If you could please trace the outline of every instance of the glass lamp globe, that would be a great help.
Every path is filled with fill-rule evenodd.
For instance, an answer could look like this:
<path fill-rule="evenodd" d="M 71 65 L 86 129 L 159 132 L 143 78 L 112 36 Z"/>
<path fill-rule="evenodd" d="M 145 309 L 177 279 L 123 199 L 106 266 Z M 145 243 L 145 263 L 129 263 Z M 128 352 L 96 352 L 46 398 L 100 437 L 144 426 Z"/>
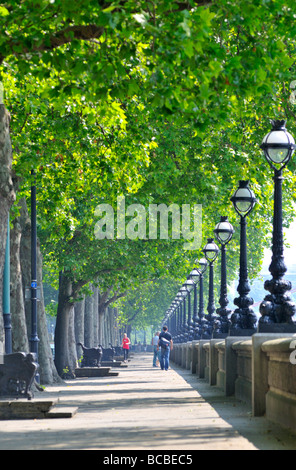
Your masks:
<path fill-rule="evenodd" d="M 187 290 L 191 291 L 194 287 L 195 286 L 195 282 L 191 279 L 187 279 L 184 284 L 184 287 L 188 289 Z"/>
<path fill-rule="evenodd" d="M 209 238 L 207 243 L 204 248 L 203 251 L 207 260 L 207 261 L 211 263 L 215 261 L 218 255 L 219 251 L 219 250 L 218 246 L 214 243 L 214 239 L 210 238 Z"/>
<path fill-rule="evenodd" d="M 226 245 L 231 239 L 234 232 L 233 226 L 230 224 L 227 217 L 221 216 L 221 220 L 220 221 L 216 226 L 214 230 L 215 235 L 218 240 L 222 245 Z"/>
<path fill-rule="evenodd" d="M 194 268 L 190 273 L 190 278 L 193 280 L 195 284 L 198 282 L 200 274 L 200 271 L 196 268 Z"/>
<path fill-rule="evenodd" d="M 208 263 L 206 259 L 207 258 L 202 258 L 199 260 L 194 261 L 199 264 L 199 270 L 201 274 L 205 274 L 204 273 L 206 270 Z"/>
<path fill-rule="evenodd" d="M 182 286 L 180 290 L 179 289 L 180 294 L 184 297 L 187 296 L 188 292 L 188 289 L 186 287 Z"/>
<path fill-rule="evenodd" d="M 275 169 L 279 170 L 286 166 L 290 159 L 296 147 L 294 137 L 285 129 L 286 121 L 274 120 L 272 123 L 272 129 L 264 138 L 261 145 L 261 149 L 264 151 L 265 157 L 271 166 Z"/>
<path fill-rule="evenodd" d="M 239 188 L 235 192 L 231 199 L 232 202 L 236 211 L 243 217 L 247 216 L 251 211 L 256 203 L 256 199 L 254 194 L 249 187 L 249 181 L 239 181 Z"/>

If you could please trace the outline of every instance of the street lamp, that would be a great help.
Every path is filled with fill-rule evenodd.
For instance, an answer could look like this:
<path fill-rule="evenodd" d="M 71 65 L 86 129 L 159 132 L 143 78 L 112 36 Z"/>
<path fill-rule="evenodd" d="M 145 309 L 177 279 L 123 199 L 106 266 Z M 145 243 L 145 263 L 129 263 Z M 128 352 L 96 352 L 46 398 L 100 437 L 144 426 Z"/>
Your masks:
<path fill-rule="evenodd" d="M 166 325 L 168 326 L 168 330 L 171 331 L 171 309 L 168 309 L 166 312 Z"/>
<path fill-rule="evenodd" d="M 288 164 L 293 154 L 296 147 L 294 139 L 286 129 L 286 121 L 277 121 L 272 121 L 272 130 L 264 137 L 261 148 L 264 152 L 265 157 L 271 167 L 274 171 L 274 206 L 273 227 L 272 250 L 272 259 L 269 269 L 273 279 L 265 281 L 264 288 L 271 293 L 266 296 L 259 308 L 261 315 L 258 326 L 258 331 L 263 332 L 296 332 L 296 325 L 292 318 L 296 311 L 296 307 L 288 293 L 292 288 L 291 282 L 285 279 L 284 276 L 287 270 L 284 260 L 283 231 L 282 196 L 282 171 Z"/>
<path fill-rule="evenodd" d="M 178 310 L 177 331 L 176 341 L 179 343 L 183 342 L 182 341 L 183 335 L 183 317 L 184 301 L 184 297 L 181 293 L 180 291 L 179 291 L 176 296 L 175 300 L 177 301 L 179 305 Z"/>
<path fill-rule="evenodd" d="M 171 304 L 171 308 L 172 312 L 171 317 L 172 315 L 172 320 L 171 333 L 174 341 L 177 334 L 177 315 L 179 303 L 178 302 L 174 300 Z"/>
<path fill-rule="evenodd" d="M 227 296 L 227 280 L 226 257 L 226 246 L 232 238 L 234 231 L 233 226 L 229 222 L 227 217 L 221 216 L 220 222 L 216 226 L 214 230 L 214 234 L 221 245 L 221 274 L 220 297 L 219 301 L 220 305 L 216 312 L 219 316 L 217 322 L 217 326 L 212 336 L 216 338 L 226 337 L 229 333 L 230 321 L 228 317 L 232 311 L 226 307 L 229 302 Z"/>
<path fill-rule="evenodd" d="M 197 287 L 197 283 L 199 279 L 200 275 L 200 271 L 196 268 L 194 267 L 189 276 L 192 281 L 194 281 L 194 290 L 193 311 L 192 325 L 193 331 L 193 339 L 197 339 L 196 337 L 198 330 L 198 306 Z"/>
<path fill-rule="evenodd" d="M 206 318 L 207 322 L 206 327 L 206 331 L 204 331 L 203 336 L 207 338 L 212 336 L 213 326 L 214 328 L 214 323 L 216 319 L 215 311 L 214 294 L 214 269 L 213 265 L 219 253 L 219 248 L 214 242 L 214 238 L 209 238 L 203 250 L 203 251 L 208 262 L 210 267 L 209 272 L 209 289 L 208 306 L 207 308 L 208 314 Z"/>
<path fill-rule="evenodd" d="M 12 325 L 11 321 L 10 298 L 10 238 L 10 221 L 8 215 L 7 228 L 7 234 L 5 254 L 5 260 L 3 276 L 3 316 L 5 339 L 5 353 L 8 354 L 12 353 Z"/>
<path fill-rule="evenodd" d="M 32 179 L 31 188 L 31 326 L 30 347 L 30 351 L 35 354 L 35 361 L 38 362 L 38 345 L 39 341 L 37 329 L 37 291 L 38 293 L 37 284 L 37 239 L 36 196 L 36 179 L 35 172 L 33 169 L 31 172 Z M 39 384 L 40 379 L 38 370 L 35 379 Z"/>
<path fill-rule="evenodd" d="M 253 209 L 256 203 L 256 199 L 254 194 L 249 187 L 249 181 L 239 181 L 239 187 L 235 192 L 231 200 L 237 213 L 240 215 L 240 260 L 239 283 L 237 290 L 239 294 L 239 297 L 234 299 L 234 304 L 239 308 L 235 309 L 231 317 L 231 321 L 230 336 L 249 336 L 256 332 L 255 327 L 257 320 L 256 316 L 250 307 L 254 302 L 252 298 L 248 296 L 250 289 L 248 278 L 247 255 L 246 218 Z"/>
<path fill-rule="evenodd" d="M 188 295 L 187 293 L 188 301 L 188 310 L 187 329 L 187 340 L 190 341 L 193 339 L 193 332 L 194 334 L 193 327 L 191 309 L 191 291 L 194 289 L 195 285 L 194 281 L 190 278 L 190 274 L 183 286 L 188 290 Z"/>
<path fill-rule="evenodd" d="M 204 275 L 208 265 L 206 258 L 202 258 L 199 260 L 195 260 L 195 264 L 199 266 L 198 270 L 200 274 L 199 281 L 200 281 L 199 298 L 198 320 L 198 329 L 196 329 L 195 335 L 195 339 L 200 339 L 201 337 L 206 324 L 204 309 Z"/>
<path fill-rule="evenodd" d="M 185 341 L 187 336 L 186 331 L 187 333 L 187 323 L 186 316 L 187 318 L 186 305 L 186 298 L 189 293 L 188 289 L 184 286 L 183 286 L 179 289 L 179 293 L 181 294 L 183 302 L 183 311 L 182 330 L 182 334 L 181 332 L 182 337 L 182 341 Z"/>

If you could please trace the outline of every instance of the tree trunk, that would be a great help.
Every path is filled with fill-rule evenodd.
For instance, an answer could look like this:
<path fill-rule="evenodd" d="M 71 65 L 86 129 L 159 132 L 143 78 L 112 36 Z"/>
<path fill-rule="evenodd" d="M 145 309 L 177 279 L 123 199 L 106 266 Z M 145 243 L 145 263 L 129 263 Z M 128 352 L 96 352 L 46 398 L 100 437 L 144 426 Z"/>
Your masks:
<path fill-rule="evenodd" d="M 20 254 L 21 235 L 22 231 L 21 226 L 19 222 L 19 218 L 16 218 L 13 222 L 13 227 L 10 233 L 10 260 L 11 270 L 10 272 L 11 276 L 10 281 L 11 279 L 11 304 L 12 338 L 12 349 L 14 353 L 19 351 L 27 353 L 29 352 L 29 344 L 28 340 L 26 320 L 24 299 L 23 290 L 21 265 Z"/>
<path fill-rule="evenodd" d="M 130 339 L 132 329 L 131 325 L 127 325 L 126 329 L 127 335 Z"/>
<path fill-rule="evenodd" d="M 77 353 L 75 335 L 74 314 L 75 316 L 74 310 L 74 306 L 73 304 L 69 317 L 69 323 L 68 340 L 69 362 L 69 367 L 71 371 L 75 371 L 75 370 L 78 366 Z"/>
<path fill-rule="evenodd" d="M 104 315 L 105 311 L 104 298 L 104 294 L 101 294 L 99 291 L 98 300 L 98 343 L 104 347 Z"/>
<path fill-rule="evenodd" d="M 96 288 L 94 285 L 94 294 L 93 313 L 93 343 L 94 347 L 97 347 L 99 343 L 98 334 L 98 294 L 99 290 L 97 286 Z"/>
<path fill-rule="evenodd" d="M 98 323 L 98 336 L 99 344 L 105 347 L 104 332 L 104 317 L 105 309 L 101 309 L 99 310 Z"/>
<path fill-rule="evenodd" d="M 22 292 L 24 293 L 26 288 L 29 288 L 31 283 L 31 222 L 29 216 L 26 201 L 24 197 L 19 201 L 20 209 L 20 223 L 22 230 L 22 235 L 20 243 L 20 256 L 21 260 L 22 280 Z M 31 322 L 31 303 L 29 299 L 25 303 L 26 326 L 28 334 L 30 336 Z"/>
<path fill-rule="evenodd" d="M 112 344 L 113 346 L 113 333 L 114 329 L 113 320 L 113 307 L 109 307 L 108 310 L 108 330 L 108 343 Z"/>
<path fill-rule="evenodd" d="M 38 320 L 37 324 L 39 341 L 38 348 L 38 356 L 40 380 L 41 384 L 52 384 L 60 381 L 60 378 L 55 367 L 51 350 L 46 317 L 43 292 L 42 259 L 42 255 L 40 251 L 40 247 L 38 242 L 37 249 L 37 258 L 38 262 L 37 266 L 38 274 L 38 285 L 40 288 L 40 300 L 38 303 Z M 20 246 L 22 277 L 22 292 L 25 292 L 25 287 L 30 287 L 31 279 L 31 222 L 29 216 L 25 199 L 24 198 L 19 201 L 21 207 L 20 212 L 20 221 L 22 229 L 22 234 Z M 31 301 L 29 300 L 25 302 L 26 322 L 28 335 L 30 338 L 31 326 Z"/>
<path fill-rule="evenodd" d="M 115 319 L 116 331 L 116 335 L 115 339 L 116 341 L 116 345 L 119 346 L 121 345 L 121 336 L 119 324 L 118 319 L 118 308 L 115 308 Z"/>
<path fill-rule="evenodd" d="M 91 295 L 86 297 L 85 302 L 84 324 L 84 345 L 89 348 L 93 347 L 93 340 L 94 334 L 93 336 L 94 324 L 94 294 Z M 93 292 L 93 286 L 91 285 L 89 287 Z"/>
<path fill-rule="evenodd" d="M 81 346 L 78 346 L 78 342 L 84 344 L 84 319 L 85 303 L 85 299 L 82 301 L 74 304 L 74 322 L 75 334 L 76 348 L 78 360 L 80 359 L 83 353 Z"/>
<path fill-rule="evenodd" d="M 42 263 L 42 256 L 38 243 L 37 250 L 37 259 L 39 260 L 38 267 L 38 284 L 40 287 L 40 302 L 38 302 L 38 336 L 40 340 L 39 346 L 39 350 L 40 380 L 41 384 L 51 384 L 61 382 L 61 379 L 58 374 L 55 366 L 51 349 L 50 344 L 50 340 L 48 331 L 47 320 L 45 310 L 43 288 Z"/>
<path fill-rule="evenodd" d="M 66 277 L 65 273 L 60 273 L 59 286 L 58 306 L 56 323 L 55 334 L 55 364 L 58 372 L 61 377 L 74 377 L 74 372 L 71 368 L 69 353 L 69 328 L 72 311 L 74 303 L 70 300 L 73 292 L 72 285 L 72 281 Z"/>
<path fill-rule="evenodd" d="M 5 254 L 7 234 L 7 222 L 10 209 L 15 200 L 15 191 L 14 182 L 12 176 L 12 170 L 11 166 L 12 160 L 12 151 L 10 137 L 10 131 L 9 127 L 10 121 L 10 116 L 3 104 L 0 104 L 0 218 L 1 222 L 0 227 L 0 286 L 3 286 L 3 273 L 5 258 Z M 0 288 L 0 351 L 4 352 L 4 337 L 3 314 L 3 295 L 2 288 Z"/>

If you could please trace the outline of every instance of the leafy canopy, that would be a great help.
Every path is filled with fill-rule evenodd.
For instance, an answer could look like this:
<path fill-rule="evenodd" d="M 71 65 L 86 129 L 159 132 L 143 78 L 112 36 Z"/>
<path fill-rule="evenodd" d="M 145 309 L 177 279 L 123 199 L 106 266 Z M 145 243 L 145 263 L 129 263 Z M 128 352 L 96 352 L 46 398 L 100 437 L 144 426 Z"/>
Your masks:
<path fill-rule="evenodd" d="M 132 283 L 139 284 L 157 278 L 180 279 L 186 276 L 193 262 L 202 253 L 185 253 L 177 242 L 95 241 L 93 232 L 95 208 L 100 201 L 114 204 L 119 194 L 128 195 L 130 203 L 203 204 L 203 241 L 211 235 L 219 215 L 228 214 L 232 223 L 237 226 L 237 219 L 228 201 L 239 179 L 249 179 L 260 202 L 249 221 L 250 271 L 254 276 L 259 268 L 266 235 L 270 232 L 272 212 L 272 175 L 257 146 L 270 127 L 269 119 L 287 117 L 291 132 L 296 131 L 290 85 L 295 76 L 295 33 L 294 2 L 279 0 L 239 0 L 235 3 L 223 0 L 213 2 L 161 0 L 157 2 L 137 1 L 107 1 L 29 0 L 25 2 L 8 1 L 0 5 L 0 71 L 5 91 L 6 104 L 12 115 L 11 127 L 14 152 L 14 169 L 20 180 L 19 196 L 28 195 L 31 169 L 35 169 L 38 188 L 38 222 L 45 260 L 56 278 L 58 271 L 63 270 L 74 280 L 88 282 L 97 274 L 103 287 L 114 285 L 116 289 L 126 289 Z M 285 223 L 289 223 L 293 213 L 295 161 L 285 173 Z M 238 260 L 238 229 L 229 251 L 230 275 L 235 276 Z"/>

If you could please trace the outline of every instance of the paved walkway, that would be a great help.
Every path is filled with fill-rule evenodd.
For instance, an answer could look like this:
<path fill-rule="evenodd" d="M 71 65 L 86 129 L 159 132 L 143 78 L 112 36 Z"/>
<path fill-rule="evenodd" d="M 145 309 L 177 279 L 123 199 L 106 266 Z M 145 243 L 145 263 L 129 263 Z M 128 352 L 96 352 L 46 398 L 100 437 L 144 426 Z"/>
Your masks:
<path fill-rule="evenodd" d="M 283 450 L 296 449 L 296 437 L 269 423 L 263 418 L 252 418 L 249 407 L 237 403 L 233 398 L 225 398 L 217 388 L 208 386 L 204 380 L 199 380 L 188 371 L 175 367 L 166 372 L 152 366 L 152 354 L 134 355 L 127 369 L 117 369 L 119 376 L 67 381 L 66 385 L 49 387 L 40 396 L 44 398 L 58 398 L 63 406 L 78 407 L 77 413 L 73 418 L 61 419 L 0 421 L 0 450 L 126 450 L 179 450 L 241 450 L 274 449 Z"/>

